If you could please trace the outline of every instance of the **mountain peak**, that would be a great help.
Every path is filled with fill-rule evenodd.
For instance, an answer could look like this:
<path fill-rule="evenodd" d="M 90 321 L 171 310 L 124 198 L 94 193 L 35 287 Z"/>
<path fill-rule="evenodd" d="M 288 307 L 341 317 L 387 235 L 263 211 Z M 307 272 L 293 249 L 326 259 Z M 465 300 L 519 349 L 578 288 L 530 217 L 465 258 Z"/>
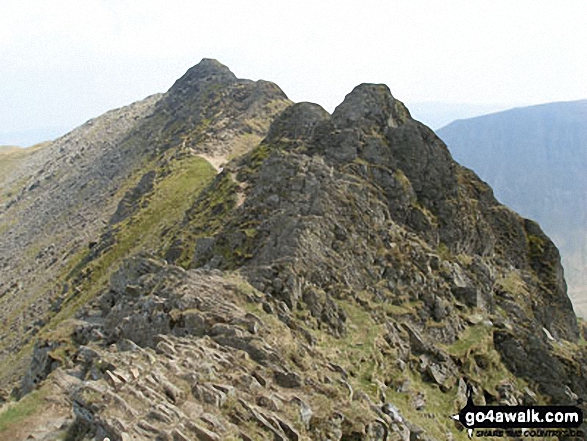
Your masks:
<path fill-rule="evenodd" d="M 319 122 L 328 120 L 330 116 L 327 111 L 317 104 L 307 102 L 303 102 L 292 105 L 283 111 L 273 122 L 270 127 L 267 138 L 268 141 L 273 141 L 284 138 L 295 139 L 310 139 L 314 128 Z"/>
<path fill-rule="evenodd" d="M 236 76 L 231 72 L 229 68 L 218 61 L 214 59 L 207 58 L 203 58 L 199 63 L 189 69 L 182 77 L 177 80 L 170 90 L 184 89 L 189 88 L 198 88 L 199 85 L 208 83 L 229 84 L 237 81 Z"/>
<path fill-rule="evenodd" d="M 41 149 L 25 149 L 0 161 L 0 408 L 0 439 L 196 439 L 345 439 L 383 441 L 396 434 L 403 439 L 459 439 L 464 436 L 446 415 L 458 413 L 471 394 L 488 405 L 567 404 L 579 401 L 583 413 L 587 411 L 587 350 L 578 339 L 587 333 L 587 325 L 578 324 L 567 296 L 557 248 L 538 226 L 498 203 L 489 187 L 471 171 L 456 164 L 441 139 L 415 120 L 384 84 L 360 84 L 331 115 L 315 103 L 292 103 L 274 83 L 238 79 L 218 61 L 206 59 L 187 71 L 167 93 L 101 116 Z M 9 402 L 7 390 L 20 401 Z"/>
<path fill-rule="evenodd" d="M 364 83 L 357 86 L 346 96 L 344 100 L 335 110 L 332 115 L 332 120 L 336 126 L 344 126 L 358 122 L 362 120 L 374 122 L 382 127 L 388 125 L 394 127 L 398 125 L 404 114 L 400 109 L 405 109 L 401 103 L 394 98 L 388 86 L 384 84 L 378 84 Z"/>
<path fill-rule="evenodd" d="M 219 62 L 218 60 L 210 58 L 203 58 L 200 62 L 188 70 L 190 71 L 213 74 L 221 73 L 223 74 L 227 73 L 234 77 L 234 75 L 227 66 Z"/>

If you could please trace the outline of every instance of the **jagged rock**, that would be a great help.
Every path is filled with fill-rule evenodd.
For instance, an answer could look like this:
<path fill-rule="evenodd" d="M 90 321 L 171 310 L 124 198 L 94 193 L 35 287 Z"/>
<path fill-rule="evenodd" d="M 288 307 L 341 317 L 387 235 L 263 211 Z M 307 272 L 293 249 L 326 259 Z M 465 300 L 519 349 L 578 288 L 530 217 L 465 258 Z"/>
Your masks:
<path fill-rule="evenodd" d="M 523 404 L 526 405 L 535 405 L 537 402 L 537 397 L 535 393 L 528 388 L 526 386 L 523 391 Z"/>
<path fill-rule="evenodd" d="M 95 361 L 99 359 L 99 355 L 98 352 L 91 348 L 86 346 L 80 346 L 78 350 L 76 355 L 76 359 L 83 364 L 87 366 L 91 366 Z"/>
<path fill-rule="evenodd" d="M 106 371 L 104 374 L 104 378 L 108 381 L 113 388 L 117 389 L 123 385 L 124 383 L 119 377 L 114 375 L 111 371 Z"/>
<path fill-rule="evenodd" d="M 342 413 L 335 413 L 325 420 L 319 420 L 317 417 L 312 420 L 311 430 L 315 435 L 316 439 L 324 441 L 331 439 L 341 439 L 343 434 L 342 429 L 342 425 L 345 418 Z"/>
<path fill-rule="evenodd" d="M 190 441 L 190 440 L 187 435 L 185 435 L 182 431 L 178 430 L 180 429 L 174 428 L 171 434 L 172 435 L 173 441 Z"/>
<path fill-rule="evenodd" d="M 394 422 L 398 423 L 402 423 L 403 419 L 398 409 L 393 404 L 389 403 L 385 403 L 382 407 L 382 411 L 386 414 L 390 416 Z"/>
<path fill-rule="evenodd" d="M 430 345 L 425 342 L 423 338 L 418 331 L 414 329 L 408 324 L 404 324 L 404 329 L 407 331 L 409 339 L 410 347 L 413 354 L 418 355 L 428 353 L 431 351 Z"/>
<path fill-rule="evenodd" d="M 52 356 L 51 352 L 59 347 L 59 343 L 43 341 L 37 341 L 34 346 L 32 358 L 30 365 L 22 379 L 19 390 L 18 397 L 19 398 L 34 390 L 37 385 L 44 380 L 47 376 L 62 364 Z"/>
<path fill-rule="evenodd" d="M 300 435 L 297 430 L 294 429 L 291 423 L 281 418 L 277 417 L 275 418 L 278 423 L 280 428 L 283 430 L 286 435 L 288 440 L 294 441 L 298 441 L 300 439 Z"/>
<path fill-rule="evenodd" d="M 298 388 L 302 386 L 303 382 L 302 378 L 294 372 L 290 372 L 274 371 L 274 379 L 277 384 L 282 387 L 287 388 Z"/>
<path fill-rule="evenodd" d="M 472 386 L 475 402 L 566 402 L 587 398 L 586 350 L 574 343 L 580 334 L 566 293 L 558 252 L 538 226 L 499 204 L 486 184 L 453 161 L 445 145 L 431 130 L 415 121 L 385 85 L 364 84 L 354 88 L 332 115 L 310 103 L 291 104 L 280 89 L 271 83 L 239 80 L 221 63 L 205 59 L 176 82 L 167 94 L 90 124 L 80 132 L 90 133 L 92 124 L 117 132 L 103 143 L 71 147 L 59 142 L 59 155 L 47 154 L 37 175 L 17 170 L 1 183 L 27 178 L 19 197 L 0 213 L 18 221 L 6 244 L 43 243 L 34 253 L 6 251 L 3 217 L 0 221 L 0 265 L 8 276 L 0 282 L 1 316 L 7 333 L 0 340 L 0 354 L 4 357 L 41 333 L 23 388 L 26 393 L 41 381 L 62 391 L 61 411 L 72 401 L 76 427 L 92 437 L 151 439 L 345 439 L 378 440 L 448 438 L 457 431 L 448 418 L 435 416 L 438 395 L 447 397 L 445 417 L 466 399 L 465 377 Z M 76 317 L 54 333 L 51 304 Z M 103 176 L 82 173 L 72 165 L 104 166 Z M 243 152 L 217 172 L 193 155 L 205 155 L 216 166 Z M 47 178 L 61 169 L 56 164 L 68 164 L 72 177 Z M 31 229 L 50 231 L 54 227 L 57 234 L 45 243 Z M 526 380 L 530 391 L 515 391 L 516 377 Z M 414 411 L 419 411 L 424 429 L 407 420 Z M 175 206 L 153 205 L 163 194 Z M 407 396 L 394 402 L 397 408 L 386 402 L 396 392 Z M 84 221 L 70 219 L 78 206 Z M 64 219 L 68 226 L 55 225 L 54 217 Z M 495 385 L 496 373 L 508 378 Z M 75 193 L 71 204 L 62 196 Z M 84 238 L 71 238 L 81 228 Z M 37 209 L 48 211 L 36 220 Z M 32 268 L 30 276 L 19 268 Z"/>
<path fill-rule="evenodd" d="M 426 399 L 425 395 L 421 392 L 419 392 L 413 397 L 412 401 L 414 409 L 418 410 L 422 410 L 426 405 Z"/>
<path fill-rule="evenodd" d="M 286 441 L 288 438 L 279 424 L 273 424 L 268 420 L 266 416 L 261 413 L 256 409 L 247 403 L 243 400 L 239 400 L 239 402 L 252 416 L 256 422 L 258 424 L 272 433 L 275 440 L 280 441 Z"/>
<path fill-rule="evenodd" d="M 217 407 L 223 406 L 227 398 L 225 393 L 211 386 L 203 385 L 194 385 L 192 389 L 192 393 L 196 399 Z"/>
<path fill-rule="evenodd" d="M 279 411 L 280 407 L 276 401 L 271 397 L 263 395 L 262 395 L 258 397 L 257 396 L 256 404 L 260 406 L 268 409 L 272 411 Z"/>
<path fill-rule="evenodd" d="M 299 408 L 299 412 L 302 423 L 308 428 L 310 424 L 313 413 L 311 407 L 298 397 L 294 397 L 292 400 Z"/>

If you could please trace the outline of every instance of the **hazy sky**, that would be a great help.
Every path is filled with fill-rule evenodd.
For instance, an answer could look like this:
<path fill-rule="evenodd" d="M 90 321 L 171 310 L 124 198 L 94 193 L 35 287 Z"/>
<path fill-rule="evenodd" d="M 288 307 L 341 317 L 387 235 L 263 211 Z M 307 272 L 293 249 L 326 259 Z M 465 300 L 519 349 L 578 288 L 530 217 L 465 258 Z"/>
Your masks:
<path fill-rule="evenodd" d="M 229 66 L 238 77 L 276 81 L 293 101 L 314 101 L 331 111 L 355 85 L 364 82 L 386 82 L 396 97 L 409 105 L 424 102 L 467 103 L 487 108 L 499 108 L 555 101 L 587 98 L 587 21 L 587 0 L 504 0 L 302 1 L 88 0 L 1 0 L 0 11 L 0 134 L 50 128 L 71 128 L 107 110 L 168 89 L 175 80 L 203 57 L 215 58 Z"/>

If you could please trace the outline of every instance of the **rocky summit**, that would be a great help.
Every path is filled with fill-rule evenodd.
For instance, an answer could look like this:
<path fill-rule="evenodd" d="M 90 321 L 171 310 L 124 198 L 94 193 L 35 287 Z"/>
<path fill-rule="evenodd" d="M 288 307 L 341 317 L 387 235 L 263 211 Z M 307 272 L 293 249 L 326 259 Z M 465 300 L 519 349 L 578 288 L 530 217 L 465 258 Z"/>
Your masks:
<path fill-rule="evenodd" d="M 585 332 L 569 301 L 558 250 L 537 224 L 497 202 L 489 185 L 453 160 L 441 138 L 416 120 L 384 84 L 361 84 L 351 91 L 331 115 L 315 103 L 292 103 L 273 82 L 240 80 L 223 65 L 207 58 L 184 74 L 167 92 L 98 117 L 60 139 L 27 149 L 0 149 L 0 388 L 0 439 L 75 440 L 371 440 L 466 440 L 464 426 L 450 418 L 465 405 L 469 386 L 476 405 L 583 404 L 587 396 Z"/>

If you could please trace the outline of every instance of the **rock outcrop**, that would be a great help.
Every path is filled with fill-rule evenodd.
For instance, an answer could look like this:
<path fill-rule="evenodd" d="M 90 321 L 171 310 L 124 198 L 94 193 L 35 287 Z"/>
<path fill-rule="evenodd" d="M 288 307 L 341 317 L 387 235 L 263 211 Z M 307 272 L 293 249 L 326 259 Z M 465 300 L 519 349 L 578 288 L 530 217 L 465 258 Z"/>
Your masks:
<path fill-rule="evenodd" d="M 416 121 L 385 85 L 365 84 L 356 87 L 331 115 L 315 103 L 290 104 L 276 85 L 240 80 L 216 61 L 206 60 L 189 71 L 155 105 L 132 141 L 137 146 L 156 139 L 148 149 L 151 162 L 120 195 L 94 244 L 76 259 L 59 282 L 69 286 L 39 329 L 33 359 L 14 394 L 21 396 L 50 389 L 60 398 L 60 415 L 69 415 L 62 428 L 44 431 L 47 440 L 61 435 L 76 440 L 192 440 L 267 439 L 290 440 L 401 440 L 466 439 L 461 426 L 449 418 L 465 404 L 467 387 L 473 387 L 475 401 L 496 404 L 574 404 L 587 398 L 586 354 L 564 281 L 558 250 L 538 226 L 497 202 L 490 187 L 452 159 L 445 145 L 431 130 Z M 194 179 L 194 170 L 208 170 L 193 162 L 193 154 L 226 158 L 225 166 L 202 181 Z"/>
<path fill-rule="evenodd" d="M 214 60 L 202 60 L 164 94 L 155 95 L 126 107 L 108 112 L 55 141 L 29 149 L 0 153 L 3 172 L 0 176 L 0 289 L 2 304 L 0 312 L 0 361 L 20 362 L 21 356 L 14 357 L 40 330 L 76 286 L 67 276 L 79 262 L 83 265 L 114 245 L 132 214 L 147 206 L 151 197 L 175 176 L 177 180 L 168 191 L 179 196 L 174 205 L 189 203 L 180 192 L 198 191 L 193 182 L 208 183 L 215 171 L 203 161 L 198 164 L 195 158 L 203 156 L 215 163 L 226 161 L 228 156 L 246 152 L 264 137 L 274 116 L 290 103 L 284 93 L 273 83 L 237 79 L 226 67 Z M 178 188 L 186 179 L 173 172 L 185 173 L 194 189 Z M 9 370 L 0 374 L 7 381 L 13 378 Z M 171 209 L 182 210 L 181 205 Z"/>
<path fill-rule="evenodd" d="M 460 163 L 473 169 L 480 177 L 491 185 L 498 199 L 525 216 L 538 221 L 560 250 L 570 297 L 579 316 L 587 317 L 587 210 L 587 176 L 584 171 L 587 166 L 587 100 L 566 102 L 558 102 L 513 109 L 484 116 L 456 121 L 440 129 L 438 133 L 446 142 L 451 152 Z"/>

